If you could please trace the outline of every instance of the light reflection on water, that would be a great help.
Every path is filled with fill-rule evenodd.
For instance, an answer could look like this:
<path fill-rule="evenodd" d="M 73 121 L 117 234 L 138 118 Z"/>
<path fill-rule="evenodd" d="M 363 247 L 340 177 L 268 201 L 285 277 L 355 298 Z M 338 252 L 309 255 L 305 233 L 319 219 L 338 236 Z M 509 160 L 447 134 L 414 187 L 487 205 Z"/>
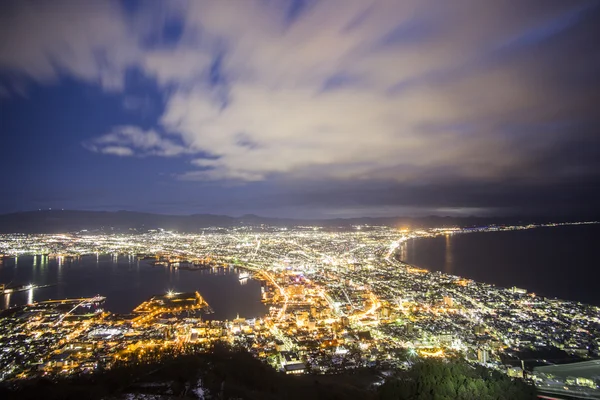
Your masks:
<path fill-rule="evenodd" d="M 259 317 L 266 314 L 266 307 L 260 302 L 261 290 L 261 282 L 251 279 L 238 280 L 238 271 L 233 268 L 219 268 L 211 270 L 192 271 L 153 265 L 146 261 L 125 255 L 92 255 L 79 258 L 49 258 L 45 256 L 27 256 L 5 259 L 0 266 L 0 283 L 18 285 L 31 283 L 37 285 L 54 285 L 49 287 L 33 289 L 0 296 L 0 304 L 3 309 L 13 306 L 51 299 L 89 297 L 99 294 L 107 298 L 105 308 L 110 311 L 120 313 L 128 313 L 141 303 L 154 295 L 164 293 L 169 290 L 183 291 L 198 291 L 208 302 L 216 313 L 206 317 L 212 319 L 233 319 L 238 314 L 246 318 Z"/>
<path fill-rule="evenodd" d="M 444 267 L 443 272 L 449 274 L 453 274 L 453 263 L 454 257 L 452 247 L 452 235 L 446 233 L 445 238 L 445 250 Z"/>
<path fill-rule="evenodd" d="M 401 259 L 413 265 L 433 271 L 439 271 L 507 288 L 515 286 L 546 296 L 579 301 L 600 306 L 600 292 L 597 288 L 597 283 L 600 279 L 597 257 L 598 238 L 600 237 L 600 224 L 597 225 L 577 225 L 498 232 L 458 234 L 428 238 L 411 239 L 407 242 L 406 255 L 401 252 Z"/>

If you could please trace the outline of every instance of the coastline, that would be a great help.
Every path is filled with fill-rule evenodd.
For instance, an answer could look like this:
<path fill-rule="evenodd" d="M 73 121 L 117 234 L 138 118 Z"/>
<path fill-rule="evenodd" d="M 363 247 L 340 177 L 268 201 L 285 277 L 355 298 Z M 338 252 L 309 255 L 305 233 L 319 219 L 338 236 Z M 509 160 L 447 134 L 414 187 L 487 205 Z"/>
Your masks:
<path fill-rule="evenodd" d="M 593 240 L 600 231 L 598 223 L 588 224 L 581 230 L 581 225 L 541 226 L 537 228 L 556 228 L 554 229 L 528 229 L 489 231 L 472 231 L 426 237 L 413 237 L 404 242 L 404 250 L 399 246 L 394 253 L 395 259 L 413 267 L 434 272 L 439 272 L 504 288 L 518 287 L 550 299 L 561 299 L 600 306 L 600 294 L 595 296 L 595 290 L 586 290 L 589 280 L 578 278 L 582 276 L 598 274 L 589 260 L 593 260 Z M 578 237 L 572 241 L 578 245 L 563 246 L 567 237 Z M 568 279 L 574 290 L 567 291 L 562 282 Z M 546 276 L 555 274 L 563 276 L 563 281 L 550 279 Z M 482 235 L 465 235 L 468 233 L 479 233 Z"/>

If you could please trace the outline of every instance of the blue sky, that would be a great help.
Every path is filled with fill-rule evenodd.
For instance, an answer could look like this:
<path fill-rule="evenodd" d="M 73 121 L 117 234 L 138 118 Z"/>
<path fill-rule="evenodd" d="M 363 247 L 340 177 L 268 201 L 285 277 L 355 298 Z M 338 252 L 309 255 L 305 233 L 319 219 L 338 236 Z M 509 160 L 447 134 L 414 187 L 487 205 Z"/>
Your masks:
<path fill-rule="evenodd" d="M 306 217 L 339 217 L 363 215 L 482 214 L 546 213 L 571 215 L 596 213 L 600 201 L 598 111 L 600 53 L 597 43 L 600 8 L 596 1 L 477 1 L 249 0 L 245 1 L 93 1 L 4 1 L 0 10 L 0 128 L 2 139 L 0 213 L 48 208 L 143 211 L 180 214 L 211 213 Z"/>

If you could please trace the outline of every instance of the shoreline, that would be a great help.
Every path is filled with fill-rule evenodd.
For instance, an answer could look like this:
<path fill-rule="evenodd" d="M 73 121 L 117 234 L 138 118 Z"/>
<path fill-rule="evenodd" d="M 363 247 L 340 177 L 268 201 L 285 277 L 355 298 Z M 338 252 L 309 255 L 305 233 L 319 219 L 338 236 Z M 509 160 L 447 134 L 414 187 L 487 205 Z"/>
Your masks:
<path fill-rule="evenodd" d="M 600 307 L 600 297 L 590 300 L 557 294 L 553 294 L 555 291 L 549 288 L 542 288 L 534 289 L 529 285 L 525 283 L 520 283 L 516 280 L 509 283 L 494 282 L 494 279 L 487 279 L 472 273 L 475 270 L 484 271 L 498 269 L 496 265 L 487 266 L 483 264 L 477 267 L 470 265 L 465 266 L 463 263 L 452 261 L 452 268 L 459 271 L 455 272 L 446 272 L 444 263 L 440 263 L 432 268 L 431 263 L 427 266 L 405 260 L 400 259 L 401 249 L 400 247 L 394 251 L 393 258 L 398 261 L 415 268 L 426 270 L 431 273 L 437 272 L 462 278 L 497 287 L 508 289 L 515 287 L 525 289 L 529 293 L 552 300 L 559 300 Z M 467 234 L 478 233 L 482 234 L 526 232 L 538 228 L 556 228 L 579 227 L 580 225 L 591 226 L 598 226 L 600 222 L 594 222 L 536 226 L 522 229 L 513 229 L 486 231 L 482 230 L 457 232 L 447 235 L 442 233 L 432 236 L 411 237 L 405 241 L 406 245 L 412 240 L 423 242 L 423 239 L 440 239 L 447 236 L 451 237 L 455 235 L 463 237 Z M 541 274 L 547 272 L 538 265 L 533 268 L 521 269 L 517 271 L 509 268 L 503 276 L 512 274 L 519 275 L 519 272 L 529 271 L 530 276 L 537 273 Z M 442 244 L 438 243 L 433 249 L 429 248 L 413 249 L 413 254 L 428 252 L 439 252 L 443 254 Z M 528 253 L 519 259 L 538 260 L 543 256 L 542 251 L 541 252 Z M 456 258 L 457 250 L 453 249 L 452 259 Z M 533 262 L 529 261 L 528 265 L 535 265 L 541 261 Z M 556 248 L 552 244 L 548 244 L 549 248 Z M 504 265 L 509 265 L 514 264 L 514 262 L 508 262 Z M 539 279 L 540 282 L 549 282 L 542 279 Z M 582 292 L 581 290 L 576 290 L 575 294 Z M 538 254 L 538 256 L 532 257 L 529 256 Z M 550 229 L 544 229 L 544 231 L 550 231 Z M 492 254 L 487 257 L 493 257 Z"/>

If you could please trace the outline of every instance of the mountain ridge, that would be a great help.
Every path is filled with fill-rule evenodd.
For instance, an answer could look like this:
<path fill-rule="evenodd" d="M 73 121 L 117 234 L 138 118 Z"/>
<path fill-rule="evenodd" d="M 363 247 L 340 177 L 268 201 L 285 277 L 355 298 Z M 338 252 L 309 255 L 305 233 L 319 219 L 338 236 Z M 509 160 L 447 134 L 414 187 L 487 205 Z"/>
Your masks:
<path fill-rule="evenodd" d="M 315 219 L 306 219 L 265 217 L 253 214 L 246 214 L 239 217 L 217 214 L 172 215 L 122 210 L 116 211 L 56 210 L 39 210 L 0 214 L 0 233 L 62 233 L 86 230 L 91 231 L 115 231 L 120 232 L 134 230 L 140 231 L 159 228 L 181 232 L 199 232 L 209 227 L 230 228 L 238 226 L 269 226 L 278 227 L 321 226 L 325 228 L 347 228 L 357 225 L 370 225 L 419 228 L 455 226 L 463 227 L 496 224 L 501 225 L 573 221 L 575 220 L 556 217 L 482 217 L 474 216 L 462 217 L 440 216 L 410 217 L 403 216 L 381 217 L 366 217 Z"/>

